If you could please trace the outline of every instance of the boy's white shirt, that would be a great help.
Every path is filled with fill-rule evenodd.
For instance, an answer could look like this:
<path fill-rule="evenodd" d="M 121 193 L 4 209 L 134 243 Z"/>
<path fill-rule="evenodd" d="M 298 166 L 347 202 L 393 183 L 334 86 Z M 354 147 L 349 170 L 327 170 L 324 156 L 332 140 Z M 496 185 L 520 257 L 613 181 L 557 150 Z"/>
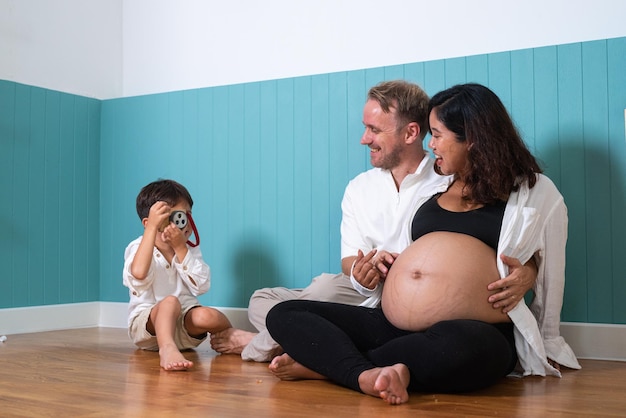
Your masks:
<path fill-rule="evenodd" d="M 124 257 L 123 284 L 129 288 L 129 314 L 128 323 L 130 324 L 140 311 L 153 306 L 167 296 L 172 295 L 178 297 L 183 308 L 199 304 L 197 296 L 206 293 L 210 287 L 210 268 L 204 261 L 199 247 L 188 247 L 187 254 L 182 262 L 174 255 L 171 265 L 156 247 L 153 248 L 152 260 L 149 271 L 145 279 L 141 280 L 134 278 L 130 272 L 130 266 L 142 239 L 142 235 L 129 244 L 125 250 Z"/>

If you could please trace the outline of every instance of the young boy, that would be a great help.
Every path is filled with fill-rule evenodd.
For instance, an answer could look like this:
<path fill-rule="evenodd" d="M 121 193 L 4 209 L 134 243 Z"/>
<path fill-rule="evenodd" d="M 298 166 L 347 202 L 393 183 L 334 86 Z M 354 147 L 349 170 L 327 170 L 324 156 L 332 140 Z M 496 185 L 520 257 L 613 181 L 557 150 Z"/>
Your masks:
<path fill-rule="evenodd" d="M 138 347 L 146 350 L 159 351 L 161 367 L 166 370 L 185 370 L 193 366 L 192 362 L 186 359 L 179 350 L 195 348 L 207 338 L 207 333 L 215 333 L 231 327 L 230 321 L 218 310 L 200 305 L 196 297 L 210 290 L 210 268 L 203 260 L 199 247 L 188 246 L 187 241 L 192 233 L 192 221 L 184 224 L 181 229 L 170 221 L 170 213 L 181 211 L 190 216 L 193 201 L 186 187 L 172 180 L 158 180 L 143 187 L 136 199 L 136 209 L 144 227 L 144 234 L 130 243 L 126 248 L 123 276 L 124 285 L 129 288 L 129 336 Z"/>

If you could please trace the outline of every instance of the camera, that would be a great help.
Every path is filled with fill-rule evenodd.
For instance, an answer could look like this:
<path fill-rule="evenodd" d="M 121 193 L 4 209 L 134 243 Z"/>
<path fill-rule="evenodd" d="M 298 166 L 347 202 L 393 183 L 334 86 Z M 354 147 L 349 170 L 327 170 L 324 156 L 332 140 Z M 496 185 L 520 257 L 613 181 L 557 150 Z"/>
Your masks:
<path fill-rule="evenodd" d="M 182 230 L 183 229 L 187 226 L 188 222 L 187 214 L 183 211 L 174 211 L 170 214 L 169 221 L 175 224 L 178 228 Z"/>

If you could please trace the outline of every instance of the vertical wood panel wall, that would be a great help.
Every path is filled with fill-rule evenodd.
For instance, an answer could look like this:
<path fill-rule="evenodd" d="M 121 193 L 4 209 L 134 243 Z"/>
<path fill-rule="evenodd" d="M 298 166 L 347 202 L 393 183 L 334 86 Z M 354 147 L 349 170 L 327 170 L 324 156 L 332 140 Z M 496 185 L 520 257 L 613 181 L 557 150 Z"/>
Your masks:
<path fill-rule="evenodd" d="M 100 101 L 0 80 L 0 180 L 2 195 L 0 207 L 0 264 L 2 268 L 0 283 L 0 308 L 44 305 L 98 300 L 100 294 L 99 235 L 99 221 Z"/>
<path fill-rule="evenodd" d="M 0 307 L 55 303 L 67 299 L 87 265 L 74 265 L 71 273 L 47 279 L 49 270 L 66 272 L 64 259 L 53 237 L 58 231 L 76 253 L 93 250 L 69 241 L 83 238 L 84 226 L 94 221 L 75 202 L 88 195 L 87 190 L 66 187 L 70 170 L 100 177 L 99 218 L 99 291 L 93 300 L 127 301 L 127 293 L 120 280 L 124 246 L 142 232 L 133 201 L 142 185 L 159 178 L 174 178 L 187 186 L 195 199 L 194 214 L 201 235 L 203 255 L 212 268 L 213 286 L 201 302 L 217 306 L 246 307 L 252 291 L 265 286 L 305 287 L 315 274 L 340 271 L 340 203 L 345 185 L 354 175 L 369 168 L 367 150 L 358 143 L 362 133 L 361 112 L 368 88 L 382 80 L 404 78 L 419 83 L 430 95 L 459 82 L 480 82 L 495 90 L 511 113 L 527 143 L 566 198 L 570 223 L 563 321 L 626 324 L 626 305 L 620 301 L 626 291 L 626 219 L 626 142 L 623 111 L 626 106 L 626 38 L 614 39 L 311 76 L 102 101 L 100 171 L 95 173 L 75 147 L 86 140 L 74 130 L 74 139 L 68 142 L 68 103 L 71 97 L 75 115 L 82 99 L 8 83 L 2 84 L 0 118 L 2 129 L 4 194 L 21 203 L 19 214 L 26 214 L 25 227 L 13 221 L 14 209 L 2 208 L 1 225 L 12 233 L 8 240 L 2 236 L 0 257 L 11 266 L 8 295 L 0 291 Z M 17 150 L 21 145 L 15 136 L 5 137 L 5 125 L 14 130 L 18 123 L 40 142 L 32 142 L 27 156 Z M 58 222 L 68 203 L 49 208 L 51 202 L 72 200 L 76 216 L 83 216 L 69 233 Z M 32 263 L 32 252 L 45 254 L 46 264 Z M 25 273 L 28 285 L 18 277 Z M 31 96 L 44 96 L 31 103 Z M 73 157 L 62 157 L 73 149 Z"/>

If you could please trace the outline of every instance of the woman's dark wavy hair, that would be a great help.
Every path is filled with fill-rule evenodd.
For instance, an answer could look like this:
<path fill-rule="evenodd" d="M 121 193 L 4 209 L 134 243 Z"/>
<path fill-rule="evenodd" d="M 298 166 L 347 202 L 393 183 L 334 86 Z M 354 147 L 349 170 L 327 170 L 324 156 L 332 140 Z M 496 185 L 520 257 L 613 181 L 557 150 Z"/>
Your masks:
<path fill-rule="evenodd" d="M 536 182 L 536 173 L 542 173 L 541 169 L 521 138 L 512 120 L 503 104 L 495 93 L 486 87 L 479 84 L 469 83 L 470 84 L 457 85 L 438 93 L 431 98 L 429 105 L 429 115 L 434 108 L 438 120 L 448 129 L 455 134 L 459 142 L 468 142 L 471 146 L 468 153 L 470 167 L 465 180 L 467 198 L 475 202 L 486 204 L 507 200 L 511 192 L 518 190 L 520 183 L 524 181 L 532 188 Z"/>
<path fill-rule="evenodd" d="M 191 209 L 193 206 L 193 200 L 187 189 L 181 184 L 173 180 L 165 179 L 160 179 L 143 187 L 138 195 L 136 199 L 136 210 L 140 219 L 147 218 L 151 207 L 158 201 L 165 201 L 169 206 L 174 206 L 183 199 L 188 203 Z"/>

